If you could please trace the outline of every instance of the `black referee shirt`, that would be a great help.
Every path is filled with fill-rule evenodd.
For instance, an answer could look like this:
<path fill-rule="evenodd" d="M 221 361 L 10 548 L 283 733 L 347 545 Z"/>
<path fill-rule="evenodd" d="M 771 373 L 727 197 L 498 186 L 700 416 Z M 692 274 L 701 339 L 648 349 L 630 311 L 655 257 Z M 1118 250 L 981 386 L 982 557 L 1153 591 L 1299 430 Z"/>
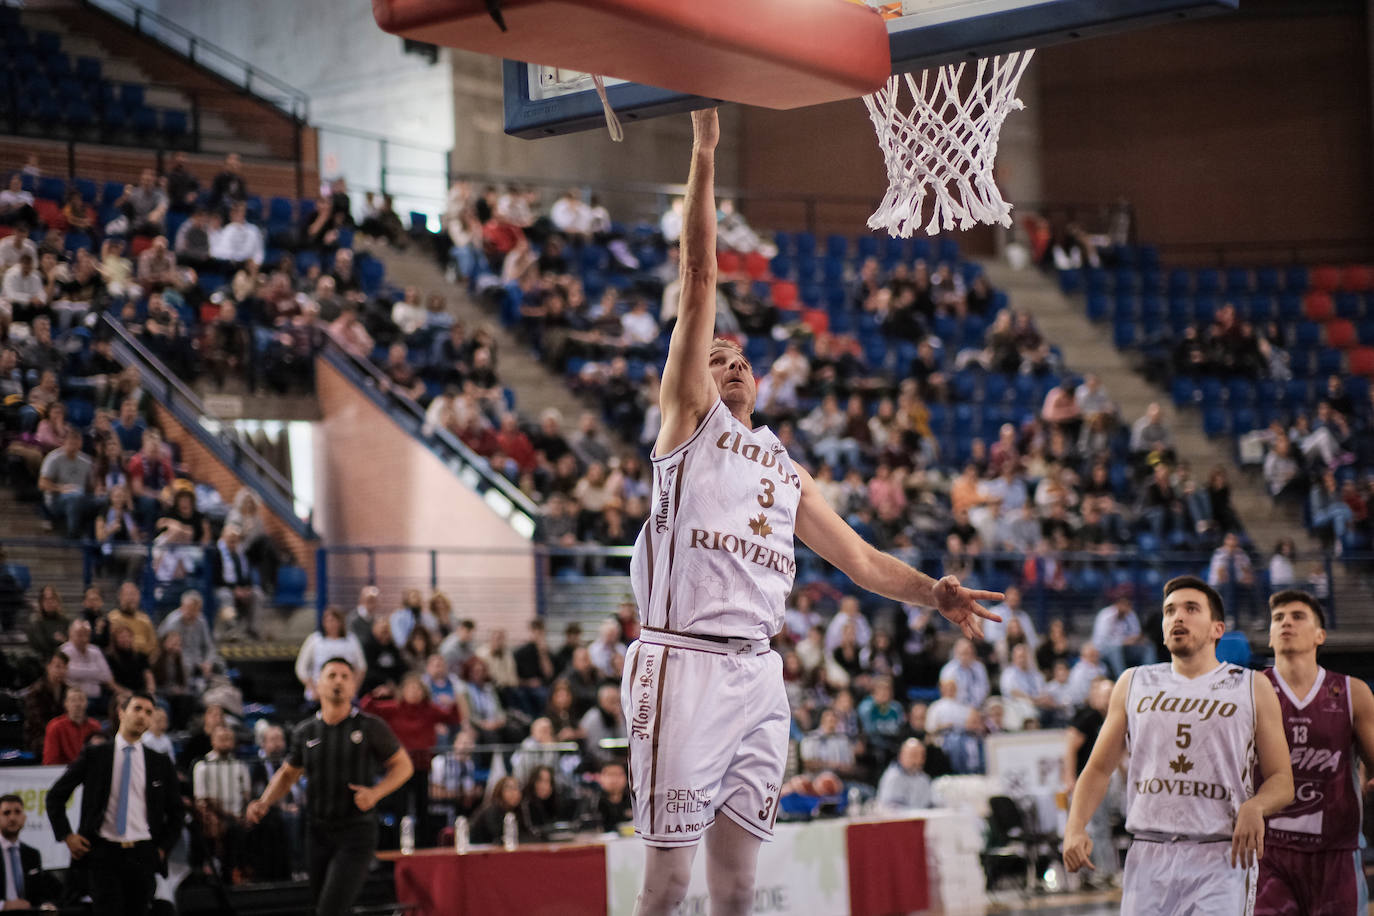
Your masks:
<path fill-rule="evenodd" d="M 318 821 L 353 821 L 372 816 L 370 812 L 361 812 L 354 802 L 354 793 L 349 784 L 372 786 L 382 764 L 403 748 L 396 736 L 381 719 L 355 709 L 336 725 L 326 725 L 320 713 L 298 724 L 294 730 L 288 762 L 291 766 L 304 769 L 307 777 L 307 810 L 312 819 Z"/>

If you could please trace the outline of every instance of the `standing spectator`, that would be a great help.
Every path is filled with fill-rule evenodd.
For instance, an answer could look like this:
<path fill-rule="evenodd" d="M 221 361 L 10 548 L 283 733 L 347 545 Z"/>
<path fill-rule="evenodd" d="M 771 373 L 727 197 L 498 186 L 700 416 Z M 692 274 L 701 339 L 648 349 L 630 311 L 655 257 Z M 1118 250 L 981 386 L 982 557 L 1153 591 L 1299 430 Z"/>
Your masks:
<path fill-rule="evenodd" d="M 170 209 L 175 212 L 188 213 L 195 207 L 200 187 L 199 181 L 187 167 L 187 158 L 185 152 L 176 152 L 173 157 L 173 167 L 166 175 L 166 186 Z"/>
<path fill-rule="evenodd" d="M 17 794 L 0 795 L 0 860 L 4 860 L 3 910 L 27 910 L 40 908 L 46 911 L 56 911 L 62 889 L 58 880 L 43 869 L 42 856 L 38 849 L 20 841 L 20 837 L 26 823 L 24 800 Z"/>
<path fill-rule="evenodd" d="M 1099 610 L 1094 620 L 1092 642 L 1115 676 L 1119 676 L 1127 667 L 1154 663 L 1152 646 L 1142 633 L 1139 619 L 1133 608 L 1133 601 L 1129 587 L 1123 587 L 1118 593 L 1113 603 Z"/>
<path fill-rule="evenodd" d="M 410 757 L 414 769 L 410 778 L 392 799 L 398 814 L 414 816 L 421 826 L 420 837 L 422 843 L 429 843 L 437 831 L 430 830 L 428 823 L 428 778 L 432 753 L 438 727 L 459 728 L 462 724 L 461 711 L 451 705 L 447 710 L 433 703 L 427 687 L 419 674 L 410 673 L 401 679 L 398 691 L 386 685 L 377 688 L 361 700 L 360 708 L 377 716 L 388 725 Z"/>
<path fill-rule="evenodd" d="M 356 635 L 345 628 L 343 613 L 337 606 L 331 605 L 325 609 L 321 616 L 319 629 L 311 633 L 302 644 L 295 663 L 295 674 L 304 687 L 307 700 L 313 700 L 313 685 L 318 679 L 324 665 L 330 658 L 343 658 L 352 665 L 360 680 L 365 680 L 367 667 L 363 647 Z"/>
<path fill-rule="evenodd" d="M 64 434 L 61 447 L 50 452 L 43 461 L 40 472 L 39 487 L 45 497 L 45 503 L 49 516 L 62 525 L 63 536 L 74 539 L 83 537 L 87 505 L 87 491 L 92 463 L 81 451 L 82 432 L 74 426 L 68 426 Z"/>
<path fill-rule="evenodd" d="M 89 737 L 102 731 L 100 724 L 89 718 L 87 713 L 88 697 L 80 688 L 72 687 L 67 692 L 64 701 L 64 714 L 51 720 L 45 730 L 42 761 L 44 765 L 67 765 L 77 759 Z"/>
<path fill-rule="evenodd" d="M 374 618 L 370 635 L 362 643 L 367 668 L 365 678 L 361 680 L 368 693 L 377 686 L 385 684 L 396 685 L 407 671 L 406 661 L 400 646 L 395 643 L 387 616 L 383 615 Z"/>
<path fill-rule="evenodd" d="M 120 727 L 113 741 L 87 748 L 47 792 L 46 811 L 56 837 L 67 844 L 74 861 L 88 857 L 89 887 L 96 913 L 146 913 L 154 894 L 156 873 L 167 874 L 166 859 L 182 832 L 182 805 L 178 785 L 170 758 L 142 746 L 140 740 L 153 716 L 154 704 L 146 694 L 133 694 L 124 701 L 120 714 Z M 77 830 L 73 832 L 67 813 L 67 802 L 77 785 L 84 787 Z"/>
<path fill-rule="evenodd" d="M 211 732 L 211 752 L 193 764 L 192 773 L 193 798 L 198 809 L 213 807 L 217 813 L 236 822 L 242 817 L 251 792 L 251 781 L 247 765 L 235 757 L 235 734 L 232 728 L 222 724 Z"/>
<path fill-rule="evenodd" d="M 41 589 L 37 604 L 37 612 L 31 619 L 26 628 L 27 644 L 40 659 L 49 659 L 67 640 L 68 619 L 62 611 L 60 594 L 54 585 L 46 585 Z"/>
<path fill-rule="evenodd" d="M 971 640 L 961 637 L 954 645 L 951 659 L 940 670 L 939 679 L 942 684 L 947 680 L 952 680 L 957 686 L 956 699 L 961 703 L 976 710 L 990 694 L 990 682 L 986 667 L 977 659 L 975 648 Z"/>
<path fill-rule="evenodd" d="M 134 648 L 155 660 L 159 650 L 158 634 L 149 616 L 140 608 L 141 594 L 137 585 L 130 581 L 124 581 L 117 592 L 117 607 L 107 614 L 107 625 L 111 633 L 115 625 L 123 625 L 130 629 L 134 638 Z"/>
<path fill-rule="evenodd" d="M 182 594 L 179 606 L 164 618 L 157 631 L 160 639 L 172 632 L 179 633 L 181 657 L 192 678 L 201 684 L 210 677 L 219 661 L 216 645 L 203 611 L 203 599 L 198 591 L 189 588 Z"/>
<path fill-rule="evenodd" d="M 84 692 L 93 705 L 97 706 L 116 690 L 112 673 L 102 652 L 90 643 L 91 628 L 89 624 L 82 620 L 73 622 L 69 629 L 69 641 L 60 648 L 68 660 L 67 680 L 69 685 Z"/>
<path fill-rule="evenodd" d="M 1248 589 L 1254 585 L 1254 572 L 1250 557 L 1241 546 L 1238 534 L 1229 531 L 1225 536 L 1221 545 L 1214 551 L 1209 564 L 1207 581 L 1210 586 L 1220 589 L 1232 586 Z"/>
<path fill-rule="evenodd" d="M 59 649 L 49 656 L 42 675 L 24 689 L 24 748 L 30 752 L 42 756 L 47 724 L 61 714 L 65 708 L 65 698 L 68 691 L 67 679 L 69 666 L 66 654 Z"/>
<path fill-rule="evenodd" d="M 917 738 L 910 738 L 902 743 L 897 758 L 888 766 L 879 779 L 876 798 L 879 805 L 892 810 L 902 811 L 926 809 L 932 806 L 933 801 L 930 775 L 925 772 L 926 746 Z"/>
<path fill-rule="evenodd" d="M 226 156 L 223 170 L 217 174 L 212 183 L 208 205 L 222 214 L 226 212 L 233 203 L 246 201 L 248 194 L 246 183 L 241 170 L 241 159 L 237 153 L 231 153 Z"/>

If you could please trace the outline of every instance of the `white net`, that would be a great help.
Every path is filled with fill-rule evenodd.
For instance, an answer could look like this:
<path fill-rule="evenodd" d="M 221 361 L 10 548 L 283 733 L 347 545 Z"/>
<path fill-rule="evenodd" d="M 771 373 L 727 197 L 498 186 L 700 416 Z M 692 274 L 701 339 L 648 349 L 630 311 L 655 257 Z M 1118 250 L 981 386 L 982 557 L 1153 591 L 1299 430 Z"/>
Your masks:
<path fill-rule="evenodd" d="M 885 87 L 865 98 L 888 170 L 889 188 L 882 203 L 867 222 L 870 227 L 908 238 L 919 228 L 927 196 L 933 201 L 933 212 L 924 230 L 932 236 L 942 230 L 967 229 L 979 222 L 1011 226 L 1010 207 L 996 186 L 993 171 L 1002 124 L 1009 112 L 1025 106 L 1014 94 L 1034 51 L 1024 50 L 978 61 L 970 86 L 961 88 L 968 64 L 947 65 L 921 72 L 892 76 Z M 902 102 L 901 86 L 905 83 L 914 104 L 908 109 Z"/>

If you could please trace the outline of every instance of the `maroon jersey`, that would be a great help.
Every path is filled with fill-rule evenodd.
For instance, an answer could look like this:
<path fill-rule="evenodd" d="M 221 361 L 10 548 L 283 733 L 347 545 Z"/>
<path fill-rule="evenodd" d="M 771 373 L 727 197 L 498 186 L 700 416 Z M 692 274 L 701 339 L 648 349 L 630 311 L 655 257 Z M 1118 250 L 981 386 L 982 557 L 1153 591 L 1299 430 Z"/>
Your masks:
<path fill-rule="evenodd" d="M 1361 831 L 1362 798 L 1359 792 L 1352 705 L 1348 677 L 1319 668 L 1317 679 L 1306 697 L 1298 697 L 1273 667 L 1264 671 L 1276 687 L 1290 752 L 1295 792 L 1295 800 L 1267 821 L 1266 844 L 1303 851 L 1350 850 L 1358 848 Z"/>

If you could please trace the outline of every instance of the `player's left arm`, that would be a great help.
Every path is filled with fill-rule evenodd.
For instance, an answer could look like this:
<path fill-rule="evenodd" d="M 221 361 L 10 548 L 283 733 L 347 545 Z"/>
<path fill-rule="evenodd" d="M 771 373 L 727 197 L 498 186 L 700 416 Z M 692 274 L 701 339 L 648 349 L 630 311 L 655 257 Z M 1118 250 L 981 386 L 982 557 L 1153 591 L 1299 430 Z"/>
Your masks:
<path fill-rule="evenodd" d="M 816 553 L 849 576 L 860 587 L 900 602 L 934 608 L 971 638 L 982 638 L 981 618 L 1000 621 L 1000 617 L 981 606 L 980 601 L 1000 601 L 1004 595 L 998 592 L 968 589 L 959 584 L 957 577 L 947 576 L 937 581 L 890 555 L 882 552 L 863 540 L 826 502 L 814 480 L 805 469 L 794 465 L 801 480 L 801 496 L 795 524 L 795 535 Z"/>
<path fill-rule="evenodd" d="M 1348 681 L 1352 706 L 1352 716 L 1355 741 L 1359 755 L 1365 766 L 1367 772 L 1374 772 L 1374 693 L 1365 681 L 1351 676 Z"/>
<path fill-rule="evenodd" d="M 1263 856 L 1264 818 L 1277 812 L 1290 803 L 1295 795 L 1289 750 L 1283 726 L 1282 713 L 1274 688 L 1267 678 L 1255 675 L 1252 679 L 1256 715 L 1255 740 L 1262 782 L 1256 794 L 1242 804 L 1237 813 L 1231 848 L 1231 866 L 1248 867 Z"/>

